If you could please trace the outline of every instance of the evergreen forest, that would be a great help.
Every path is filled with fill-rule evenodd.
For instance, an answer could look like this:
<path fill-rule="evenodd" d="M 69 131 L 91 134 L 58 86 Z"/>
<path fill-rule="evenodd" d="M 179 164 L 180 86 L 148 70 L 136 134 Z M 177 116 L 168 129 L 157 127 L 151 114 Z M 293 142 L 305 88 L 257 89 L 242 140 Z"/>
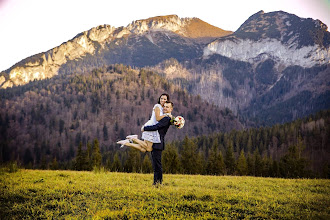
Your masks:
<path fill-rule="evenodd" d="M 140 68 L 135 68 L 119 64 L 114 64 L 89 71 L 61 75 L 41 81 L 35 81 L 26 85 L 0 90 L 0 164 L 15 163 L 22 167 L 34 169 L 62 169 L 83 170 L 104 169 L 121 172 L 153 172 L 149 153 L 144 154 L 130 149 L 120 149 L 116 142 L 131 134 L 140 134 L 140 128 L 150 117 L 152 108 L 161 93 L 168 93 L 174 103 L 173 115 L 182 115 L 187 122 L 181 131 L 171 126 L 166 137 L 166 148 L 163 154 L 164 173 L 204 174 L 209 175 L 243 175 L 293 178 L 304 177 L 316 177 L 329 178 L 329 111 L 322 111 L 309 117 L 284 124 L 257 128 L 249 127 L 227 108 L 221 109 L 213 104 L 202 100 L 200 96 L 191 95 L 187 91 L 167 80 L 156 72 Z"/>

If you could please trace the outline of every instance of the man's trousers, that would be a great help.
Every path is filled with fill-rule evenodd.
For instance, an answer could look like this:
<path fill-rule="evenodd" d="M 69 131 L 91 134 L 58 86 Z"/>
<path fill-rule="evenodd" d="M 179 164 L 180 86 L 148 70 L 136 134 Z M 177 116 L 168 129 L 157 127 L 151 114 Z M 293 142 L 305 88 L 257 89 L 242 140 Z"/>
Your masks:
<path fill-rule="evenodd" d="M 152 162 L 154 173 L 154 183 L 152 184 L 162 183 L 163 175 L 161 159 L 162 154 L 162 150 L 158 150 L 154 149 L 151 152 L 152 158 Z"/>

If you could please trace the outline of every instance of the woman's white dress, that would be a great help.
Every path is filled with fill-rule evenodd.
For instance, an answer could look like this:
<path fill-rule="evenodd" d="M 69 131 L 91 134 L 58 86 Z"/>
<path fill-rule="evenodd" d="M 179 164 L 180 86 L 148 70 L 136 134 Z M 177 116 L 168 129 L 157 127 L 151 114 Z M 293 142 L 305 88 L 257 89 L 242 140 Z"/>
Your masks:
<path fill-rule="evenodd" d="M 153 143 L 161 143 L 160 136 L 158 131 L 146 131 L 142 132 L 142 139 L 147 140 Z M 160 115 L 163 115 L 163 108 L 160 104 L 156 104 L 153 108 L 152 113 L 150 120 L 145 123 L 144 126 L 151 126 L 156 124 L 159 122 L 156 119 L 155 111 L 154 111 L 157 106 L 160 110 Z"/>

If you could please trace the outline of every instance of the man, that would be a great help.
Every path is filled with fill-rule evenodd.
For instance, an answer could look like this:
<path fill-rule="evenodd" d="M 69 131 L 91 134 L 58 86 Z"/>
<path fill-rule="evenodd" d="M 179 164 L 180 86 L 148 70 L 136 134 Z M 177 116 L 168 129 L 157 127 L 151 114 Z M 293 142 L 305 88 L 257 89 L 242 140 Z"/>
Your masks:
<path fill-rule="evenodd" d="M 169 128 L 171 124 L 170 122 L 171 118 L 169 117 L 165 117 L 159 121 L 156 125 L 151 126 L 147 126 L 143 128 L 143 131 L 153 131 L 158 130 L 160 137 L 161 143 L 154 143 L 152 146 L 152 152 L 151 150 L 153 168 L 154 172 L 154 185 L 163 183 L 162 182 L 163 176 L 161 158 L 165 145 L 165 139 L 164 139 L 168 129 Z M 169 101 L 168 101 L 164 104 L 163 113 L 171 113 L 173 109 L 173 103 Z"/>
<path fill-rule="evenodd" d="M 160 136 L 161 143 L 153 143 L 152 148 L 151 154 L 152 156 L 152 162 L 154 173 L 154 185 L 163 183 L 162 182 L 162 165 L 161 160 L 162 152 L 164 149 L 165 145 L 165 141 L 164 139 L 168 129 L 172 123 L 170 122 L 171 118 L 169 117 L 165 117 L 159 121 L 156 125 L 142 127 L 141 131 L 158 131 Z M 135 148 L 143 152 L 147 151 L 146 150 L 140 140 L 133 136 L 132 140 L 137 144 L 131 143 L 127 140 L 125 140 L 117 142 L 119 144 L 123 144 L 127 146 Z M 166 114 L 171 114 L 171 113 L 173 109 L 173 103 L 169 101 L 168 101 L 164 104 L 163 113 Z"/>

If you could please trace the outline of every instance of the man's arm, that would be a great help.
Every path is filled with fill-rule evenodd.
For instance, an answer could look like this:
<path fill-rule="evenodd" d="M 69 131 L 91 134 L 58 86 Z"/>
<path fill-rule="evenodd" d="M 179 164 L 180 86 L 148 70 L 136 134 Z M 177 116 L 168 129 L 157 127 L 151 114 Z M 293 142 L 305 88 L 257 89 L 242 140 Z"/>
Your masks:
<path fill-rule="evenodd" d="M 160 129 L 166 126 L 167 126 L 170 121 L 170 117 L 165 117 L 159 121 L 156 125 L 150 126 L 146 126 L 142 129 L 145 131 L 155 131 Z"/>

